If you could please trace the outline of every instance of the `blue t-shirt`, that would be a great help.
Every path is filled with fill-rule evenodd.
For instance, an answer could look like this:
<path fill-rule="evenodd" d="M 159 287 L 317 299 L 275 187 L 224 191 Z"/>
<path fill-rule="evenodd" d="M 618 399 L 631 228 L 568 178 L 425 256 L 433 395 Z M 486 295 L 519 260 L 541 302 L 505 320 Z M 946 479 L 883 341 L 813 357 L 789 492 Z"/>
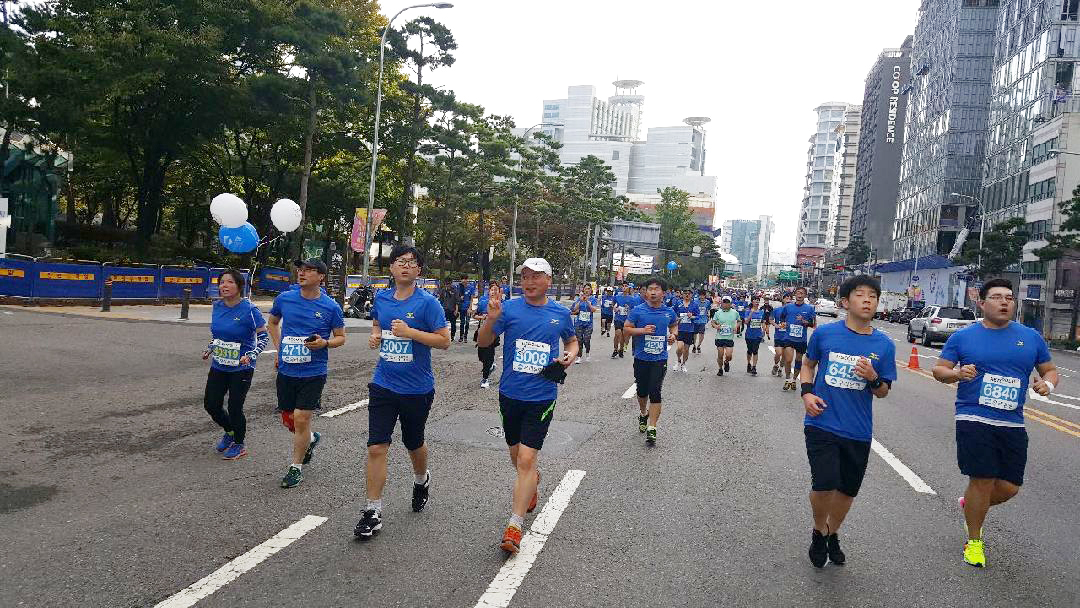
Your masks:
<path fill-rule="evenodd" d="M 211 368 L 228 372 L 255 369 L 255 360 L 246 365 L 241 365 L 239 359 L 255 348 L 256 340 L 255 330 L 266 325 L 263 315 L 250 300 L 243 298 L 233 307 L 227 306 L 223 300 L 215 300 L 212 307 L 211 336 L 210 350 L 211 354 Z"/>
<path fill-rule="evenodd" d="M 741 317 L 745 318 L 745 313 L 747 309 L 747 302 L 740 300 L 736 300 L 733 302 L 733 306 L 738 313 L 739 313 Z"/>
<path fill-rule="evenodd" d="M 679 316 L 671 307 L 663 306 L 654 309 L 647 304 L 641 304 L 634 307 L 630 312 L 628 319 L 636 328 L 643 328 L 650 324 L 655 326 L 654 331 L 647 335 L 634 337 L 633 353 L 635 358 L 646 361 L 663 361 L 668 359 L 667 338 L 669 327 L 678 321 Z"/>
<path fill-rule="evenodd" d="M 487 314 L 488 309 L 489 297 L 487 294 L 478 298 L 477 305 L 475 313 L 478 315 L 482 315 Z"/>
<path fill-rule="evenodd" d="M 679 332 L 695 332 L 695 327 L 696 319 L 700 312 L 698 305 L 695 301 L 691 300 L 688 304 L 680 299 L 673 308 L 679 319 Z"/>
<path fill-rule="evenodd" d="M 779 325 L 784 308 L 782 306 L 772 310 L 772 321 L 777 325 L 774 336 L 774 340 L 782 341 L 787 340 L 787 331 L 784 329 L 780 329 Z"/>
<path fill-rule="evenodd" d="M 444 311 L 436 298 L 425 290 L 416 288 L 411 296 L 404 300 L 395 299 L 394 290 L 386 290 L 376 295 L 371 313 L 372 320 L 378 321 L 381 332 L 380 351 L 372 381 L 376 385 L 402 395 L 427 394 L 434 390 L 434 377 L 431 365 L 431 347 L 410 339 L 393 336 L 391 329 L 392 321 L 401 320 L 411 327 L 426 332 L 433 333 L 449 326 Z"/>
<path fill-rule="evenodd" d="M 956 332 L 948 339 L 941 352 L 941 358 L 961 365 L 974 364 L 978 373 L 972 381 L 957 382 L 956 420 L 969 420 L 997 426 L 1024 427 L 1023 407 L 1026 399 L 1030 376 L 1037 365 L 1051 361 L 1051 357 L 1045 341 L 1035 330 L 1015 322 L 1002 329 L 991 329 L 978 322 Z"/>
<path fill-rule="evenodd" d="M 281 342 L 278 355 L 279 362 L 278 373 L 292 377 L 312 377 L 326 375 L 328 364 L 328 347 L 311 351 L 303 344 L 308 337 L 315 334 L 327 340 L 331 338 L 333 330 L 345 327 L 341 307 L 324 292 L 318 298 L 310 300 L 303 297 L 300 289 L 283 292 L 275 298 L 270 314 L 281 319 Z"/>
<path fill-rule="evenodd" d="M 616 297 L 613 295 L 603 295 L 600 300 L 601 316 L 604 317 L 612 317 Z"/>
<path fill-rule="evenodd" d="M 614 296 L 614 319 L 618 321 L 625 321 L 631 309 L 637 304 L 635 295 L 620 295 L 622 294 Z"/>
<path fill-rule="evenodd" d="M 461 295 L 461 300 L 459 304 L 459 313 L 466 313 L 470 307 L 472 298 L 476 295 L 476 289 L 475 285 L 464 283 L 459 287 L 459 292 Z"/>
<path fill-rule="evenodd" d="M 571 313 L 574 318 L 574 322 L 575 326 L 584 327 L 591 327 L 593 324 L 593 313 L 589 306 L 596 308 L 598 304 L 595 297 L 591 297 L 584 301 L 580 299 L 575 300 L 571 308 Z"/>
<path fill-rule="evenodd" d="M 695 320 L 695 325 L 700 327 L 708 323 L 709 317 L 710 302 L 708 298 L 699 297 L 696 301 L 698 308 L 698 314 Z"/>
<path fill-rule="evenodd" d="M 759 340 L 763 339 L 764 333 L 763 326 L 765 318 L 765 313 L 759 309 L 757 310 L 748 310 L 744 316 L 744 322 L 745 326 L 744 333 L 745 340 Z"/>
<path fill-rule="evenodd" d="M 804 425 L 816 427 L 848 439 L 867 442 L 872 440 L 872 393 L 867 381 L 855 375 L 854 368 L 861 356 L 869 360 L 882 381 L 892 384 L 897 378 L 894 343 L 887 335 L 876 329 L 869 335 L 860 334 L 847 327 L 845 321 L 837 321 L 818 328 L 809 339 L 806 356 L 810 359 L 818 362 L 813 392 L 826 403 L 824 411 L 816 417 L 804 416 Z"/>
<path fill-rule="evenodd" d="M 541 371 L 561 355 L 561 341 L 576 337 L 569 309 L 549 299 L 543 306 L 535 306 L 528 303 L 524 296 L 504 302 L 501 314 L 494 324 L 492 330 L 496 335 L 503 334 L 503 349 L 504 365 L 499 387 L 501 393 L 513 399 L 532 402 L 554 400 L 557 395 L 557 384 L 540 375 Z"/>
<path fill-rule="evenodd" d="M 800 306 L 793 302 L 784 306 L 781 310 L 781 314 L 780 321 L 787 323 L 786 333 L 788 342 L 798 343 L 807 341 L 808 328 L 807 325 L 812 325 L 816 317 L 815 308 L 807 302 Z"/>

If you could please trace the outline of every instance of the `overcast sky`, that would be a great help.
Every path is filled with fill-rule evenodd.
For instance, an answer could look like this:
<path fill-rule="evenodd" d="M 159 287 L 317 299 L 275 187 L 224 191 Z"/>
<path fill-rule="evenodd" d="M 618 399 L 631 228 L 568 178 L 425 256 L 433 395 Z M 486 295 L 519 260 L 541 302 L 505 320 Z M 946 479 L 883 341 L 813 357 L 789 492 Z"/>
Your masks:
<path fill-rule="evenodd" d="M 883 48 L 898 47 L 915 26 L 919 0 L 829 0 L 822 2 L 771 0 L 755 2 L 670 0 L 663 2 L 636 0 L 454 0 L 454 9 L 415 8 L 398 18 L 395 25 L 422 14 L 429 14 L 450 27 L 459 46 L 455 65 L 433 73 L 431 83 L 452 88 L 462 100 L 484 106 L 491 113 L 513 116 L 519 126 L 527 127 L 541 120 L 543 99 L 565 98 L 567 85 L 594 84 L 601 98 L 613 94 L 616 77 L 644 80 L 640 93 L 645 95 L 643 137 L 647 127 L 678 125 L 687 116 L 708 116 L 706 174 L 719 176 L 717 221 L 772 214 L 777 225 L 771 248 L 794 251 L 796 223 L 804 183 L 807 140 L 815 126 L 814 107 L 829 100 L 861 103 L 865 76 Z M 388 16 L 417 1 L 383 0 L 382 9 Z"/>

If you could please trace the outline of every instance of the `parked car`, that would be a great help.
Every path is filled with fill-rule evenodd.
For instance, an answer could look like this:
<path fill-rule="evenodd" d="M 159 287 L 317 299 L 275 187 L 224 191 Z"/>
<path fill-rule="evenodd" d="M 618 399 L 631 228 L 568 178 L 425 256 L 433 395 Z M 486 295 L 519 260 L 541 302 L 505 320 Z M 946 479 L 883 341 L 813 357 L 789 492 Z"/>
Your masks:
<path fill-rule="evenodd" d="M 815 308 L 816 315 L 828 315 L 835 318 L 838 317 L 838 309 L 835 303 L 831 300 L 820 298 L 816 301 Z"/>
<path fill-rule="evenodd" d="M 907 336 L 908 342 L 913 343 L 920 338 L 922 345 L 929 346 L 936 341 L 944 341 L 955 332 L 976 322 L 975 314 L 970 309 L 958 307 L 945 307 L 933 305 L 926 307 L 915 317 L 908 322 Z"/>

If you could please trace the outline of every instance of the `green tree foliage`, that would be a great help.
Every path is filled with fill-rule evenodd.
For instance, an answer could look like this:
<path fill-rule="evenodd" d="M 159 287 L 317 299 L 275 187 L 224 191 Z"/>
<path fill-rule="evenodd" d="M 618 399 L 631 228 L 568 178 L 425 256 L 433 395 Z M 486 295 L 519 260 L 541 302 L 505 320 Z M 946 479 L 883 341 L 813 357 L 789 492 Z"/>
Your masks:
<path fill-rule="evenodd" d="M 1059 203 L 1059 208 L 1064 218 L 1057 231 L 1047 237 L 1048 244 L 1034 252 L 1041 260 L 1080 260 L 1080 185 L 1074 191 L 1071 199 Z M 1074 288 L 1074 292 L 1071 315 L 1071 327 L 1070 338 L 1076 339 L 1078 328 L 1078 317 L 1080 317 L 1080 289 Z"/>
<path fill-rule="evenodd" d="M 1020 261 L 1023 247 L 1028 238 L 1024 218 L 1014 217 L 994 225 L 983 238 L 983 245 L 980 252 L 978 238 L 970 238 L 966 241 L 961 253 L 956 259 L 958 263 L 976 266 L 976 273 L 981 278 L 993 277 L 1001 274 L 1010 266 Z"/>
<path fill-rule="evenodd" d="M 685 284 L 705 282 L 711 271 L 719 264 L 722 272 L 722 262 L 718 261 L 719 254 L 712 236 L 701 231 L 693 220 L 693 214 L 689 204 L 689 194 L 677 188 L 668 187 L 658 191 L 661 196 L 661 202 L 657 206 L 653 220 L 661 225 L 660 241 L 661 255 L 660 267 L 666 267 L 666 262 L 673 259 L 680 265 L 672 279 Z M 698 256 L 691 255 L 695 247 L 701 248 Z"/>
<path fill-rule="evenodd" d="M 870 256 L 870 247 L 861 235 L 854 235 L 844 250 L 844 264 L 848 266 L 858 266 L 866 263 Z"/>

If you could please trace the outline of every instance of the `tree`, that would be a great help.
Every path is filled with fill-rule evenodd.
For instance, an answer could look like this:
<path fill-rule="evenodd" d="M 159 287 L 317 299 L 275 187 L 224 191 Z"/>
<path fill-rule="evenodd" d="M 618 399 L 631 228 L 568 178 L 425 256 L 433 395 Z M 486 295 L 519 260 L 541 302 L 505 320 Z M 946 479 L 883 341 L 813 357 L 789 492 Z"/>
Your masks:
<path fill-rule="evenodd" d="M 866 263 L 870 255 L 870 247 L 865 241 L 862 235 L 854 235 L 844 250 L 844 264 L 847 266 L 858 266 Z"/>
<path fill-rule="evenodd" d="M 1057 232 L 1047 237 L 1048 245 L 1038 249 L 1033 252 L 1043 261 L 1060 260 L 1066 260 L 1075 261 L 1080 260 L 1080 185 L 1074 191 L 1071 199 L 1059 203 L 1059 209 L 1064 217 Z M 1070 327 L 1070 340 L 1076 340 L 1078 329 L 1078 315 L 1080 315 L 1080 290 L 1074 285 Z"/>
<path fill-rule="evenodd" d="M 976 274 L 982 279 L 1000 275 L 1010 266 L 1020 262 L 1024 245 L 1028 239 L 1028 234 L 1024 228 L 1026 223 L 1023 218 L 1015 217 L 995 224 L 984 237 L 981 251 L 977 238 L 968 238 L 961 253 L 956 259 L 958 263 L 976 266 Z"/>
<path fill-rule="evenodd" d="M 668 260 L 675 258 L 680 267 L 673 276 L 675 280 L 686 282 L 704 282 L 713 266 L 714 258 L 719 254 L 712 236 L 701 231 L 693 220 L 693 213 L 689 205 L 689 194 L 677 188 L 668 187 L 657 191 L 661 196 L 661 202 L 657 205 L 654 219 L 661 225 L 660 244 L 663 262 L 661 266 L 666 265 Z M 695 257 L 691 254 L 696 246 L 700 248 L 699 255 Z"/>

